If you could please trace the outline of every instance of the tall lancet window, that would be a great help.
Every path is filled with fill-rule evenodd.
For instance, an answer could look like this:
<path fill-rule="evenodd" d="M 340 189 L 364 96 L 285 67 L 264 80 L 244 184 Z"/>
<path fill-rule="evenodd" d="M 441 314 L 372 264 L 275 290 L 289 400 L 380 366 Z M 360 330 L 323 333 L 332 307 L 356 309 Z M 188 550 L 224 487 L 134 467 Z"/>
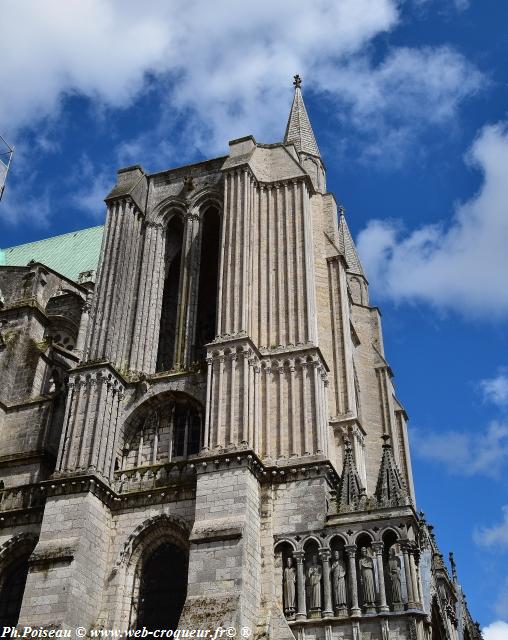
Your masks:
<path fill-rule="evenodd" d="M 213 206 L 208 208 L 204 214 L 202 225 L 202 234 L 199 279 L 198 302 L 196 325 L 194 357 L 198 359 L 204 358 L 206 353 L 204 345 L 215 338 L 216 330 L 217 300 L 218 273 L 219 263 L 220 219 L 218 210 Z"/>
<path fill-rule="evenodd" d="M 167 226 L 166 233 L 165 256 L 165 275 L 160 322 L 160 329 L 156 371 L 166 371 L 171 369 L 174 363 L 175 340 L 176 336 L 178 301 L 182 253 L 183 233 L 184 228 L 182 218 L 178 215 L 174 215 Z"/>

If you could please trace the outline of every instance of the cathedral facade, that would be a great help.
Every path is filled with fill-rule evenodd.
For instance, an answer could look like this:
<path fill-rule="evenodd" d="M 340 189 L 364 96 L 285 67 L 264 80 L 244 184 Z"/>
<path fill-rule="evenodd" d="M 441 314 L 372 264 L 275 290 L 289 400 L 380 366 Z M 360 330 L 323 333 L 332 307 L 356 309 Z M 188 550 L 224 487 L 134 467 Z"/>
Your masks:
<path fill-rule="evenodd" d="M 210 630 L 234 628 L 239 636 L 283 640 L 477 640 L 482 636 L 469 615 L 454 566 L 447 568 L 428 523 L 416 509 L 405 411 L 395 394 L 390 366 L 385 358 L 379 309 L 369 303 L 368 284 L 342 209 L 326 186 L 326 172 L 296 77 L 294 98 L 283 143 L 260 144 L 251 136 L 229 142 L 229 155 L 149 175 L 138 165 L 118 170 L 117 183 L 107 197 L 106 226 L 0 251 L 0 467 L 0 626 L 75 630 Z"/>

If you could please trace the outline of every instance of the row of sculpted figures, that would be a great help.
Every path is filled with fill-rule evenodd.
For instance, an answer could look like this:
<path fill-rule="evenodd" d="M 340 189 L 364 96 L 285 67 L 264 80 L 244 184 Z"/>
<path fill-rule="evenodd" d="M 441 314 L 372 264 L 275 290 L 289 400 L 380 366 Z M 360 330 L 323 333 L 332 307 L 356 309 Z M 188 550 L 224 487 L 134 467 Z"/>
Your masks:
<path fill-rule="evenodd" d="M 394 531 L 388 529 L 380 540 L 375 540 L 368 534 L 364 533 L 357 536 L 354 544 L 346 544 L 342 537 L 336 535 L 323 545 L 314 537 L 303 541 L 286 538 L 276 544 L 275 550 L 278 573 L 278 585 L 285 615 L 288 620 L 301 620 L 309 618 L 334 617 L 344 618 L 350 615 L 373 614 L 391 611 L 400 612 L 409 609 L 421 609 L 422 591 L 418 565 L 418 551 L 415 544 L 408 540 L 399 540 Z"/>

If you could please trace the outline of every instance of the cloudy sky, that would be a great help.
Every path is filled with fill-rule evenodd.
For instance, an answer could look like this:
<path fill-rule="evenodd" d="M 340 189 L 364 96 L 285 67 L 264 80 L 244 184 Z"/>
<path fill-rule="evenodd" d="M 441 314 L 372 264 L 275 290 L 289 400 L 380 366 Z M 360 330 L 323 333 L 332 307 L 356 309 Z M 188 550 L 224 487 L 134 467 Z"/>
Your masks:
<path fill-rule="evenodd" d="M 388 359 L 395 370 L 398 392 L 410 415 L 418 503 L 435 527 L 443 552 L 454 550 L 473 616 L 489 627 L 488 640 L 506 637 L 508 617 L 508 341 L 507 334 L 508 304 L 508 4 L 503 0 L 315 0 L 311 1 L 151 0 L 147 2 L 94 0 L 2 0 L 0 30 L 0 132 L 17 150 L 0 212 L 0 248 L 104 222 L 103 197 L 115 180 L 116 168 L 135 163 L 154 171 L 226 153 L 228 140 L 251 133 L 263 143 L 281 140 L 292 96 L 291 76 L 298 71 L 303 78 L 304 95 L 328 170 L 328 186 L 344 205 L 371 283 L 372 301 L 382 307 Z"/>

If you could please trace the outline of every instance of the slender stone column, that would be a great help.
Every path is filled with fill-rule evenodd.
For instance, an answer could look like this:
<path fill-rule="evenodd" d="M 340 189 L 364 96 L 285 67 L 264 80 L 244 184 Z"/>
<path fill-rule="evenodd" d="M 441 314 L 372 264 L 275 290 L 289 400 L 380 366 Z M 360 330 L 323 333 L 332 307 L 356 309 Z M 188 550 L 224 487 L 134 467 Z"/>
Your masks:
<path fill-rule="evenodd" d="M 333 611 L 331 587 L 330 572 L 330 564 L 329 562 L 331 554 L 330 549 L 325 548 L 318 551 L 321 559 L 323 575 L 324 599 L 323 617 L 333 617 L 334 613 Z"/>
<path fill-rule="evenodd" d="M 79 330 L 77 339 L 75 349 L 81 360 L 83 357 L 83 353 L 85 345 L 85 341 L 88 329 L 90 314 L 92 293 L 88 293 L 85 301 L 82 308 L 82 312 L 80 320 Z"/>
<path fill-rule="evenodd" d="M 383 558 L 382 554 L 384 545 L 382 541 L 372 542 L 372 549 L 375 551 L 378 571 L 378 608 L 380 612 L 388 611 L 389 607 L 387 606 L 385 584 L 384 573 Z"/>
<path fill-rule="evenodd" d="M 415 608 L 416 605 L 414 595 L 413 582 L 411 574 L 409 555 L 409 544 L 405 542 L 401 544 L 403 553 L 405 574 L 406 581 L 406 585 L 408 597 L 408 608 L 411 609 Z"/>
<path fill-rule="evenodd" d="M 412 586 L 413 588 L 414 601 L 417 608 L 421 608 L 420 598 L 418 586 L 418 582 L 416 566 L 415 557 L 415 549 L 412 547 L 408 550 L 410 569 Z"/>
<path fill-rule="evenodd" d="M 207 380 L 206 403 L 205 412 L 206 410 L 205 419 L 205 423 L 203 445 L 203 450 L 209 450 L 210 446 L 210 415 L 211 409 L 212 387 L 212 374 L 213 360 L 211 357 L 207 357 L 206 361 L 207 363 Z"/>
<path fill-rule="evenodd" d="M 297 607 L 296 620 L 303 620 L 307 618 L 305 594 L 305 586 L 304 563 L 304 552 L 302 551 L 292 553 L 297 563 Z"/>
<path fill-rule="evenodd" d="M 361 615 L 361 611 L 359 607 L 358 598 L 357 576 L 356 571 L 356 545 L 348 545 L 343 548 L 347 554 L 348 558 L 350 597 L 351 595 L 351 609 L 350 611 L 352 616 Z"/>

